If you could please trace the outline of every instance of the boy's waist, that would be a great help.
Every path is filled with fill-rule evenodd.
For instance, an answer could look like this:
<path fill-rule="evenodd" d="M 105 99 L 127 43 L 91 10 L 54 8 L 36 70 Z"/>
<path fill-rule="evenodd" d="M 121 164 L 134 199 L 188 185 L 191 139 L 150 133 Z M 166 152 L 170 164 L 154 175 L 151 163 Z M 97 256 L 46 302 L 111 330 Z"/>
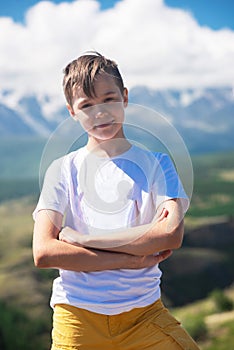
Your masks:
<path fill-rule="evenodd" d="M 78 273 L 61 270 L 61 276 L 54 281 L 53 291 L 51 303 L 52 307 L 58 303 L 65 303 L 95 312 L 110 315 L 131 310 L 132 308 L 145 306 L 153 302 L 160 297 L 160 282 L 161 272 L 157 266 L 152 268 L 137 270 L 111 270 L 98 272 L 84 273 Z"/>

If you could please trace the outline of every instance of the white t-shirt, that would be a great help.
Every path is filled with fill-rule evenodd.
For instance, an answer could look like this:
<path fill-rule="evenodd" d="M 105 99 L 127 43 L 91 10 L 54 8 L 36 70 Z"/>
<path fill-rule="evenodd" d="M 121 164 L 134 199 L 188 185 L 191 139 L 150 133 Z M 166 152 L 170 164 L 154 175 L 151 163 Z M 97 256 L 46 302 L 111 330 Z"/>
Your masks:
<path fill-rule="evenodd" d="M 151 223 L 155 216 L 159 205 L 166 200 L 173 198 L 184 198 L 184 212 L 188 207 L 188 200 L 172 162 L 166 154 L 149 152 L 133 145 L 128 151 L 112 158 L 103 158 L 95 156 L 84 147 L 53 162 L 46 174 L 42 191 L 38 204 L 33 214 L 35 219 L 37 211 L 44 209 L 50 209 L 55 210 L 65 215 L 65 221 L 64 226 L 68 226 L 79 232 L 85 242 L 96 242 L 92 246 L 107 247 L 125 244 L 133 240 L 132 236 L 122 237 L 120 232 L 129 227 Z M 111 315 L 131 310 L 136 307 L 142 307 L 152 303 L 160 297 L 160 284 L 161 272 L 158 265 L 148 268 L 132 270 L 128 269 L 109 270 L 94 272 L 74 272 L 60 269 L 60 277 L 54 280 L 51 302 L 51 306 L 60 303 L 68 304 L 102 314 Z"/>

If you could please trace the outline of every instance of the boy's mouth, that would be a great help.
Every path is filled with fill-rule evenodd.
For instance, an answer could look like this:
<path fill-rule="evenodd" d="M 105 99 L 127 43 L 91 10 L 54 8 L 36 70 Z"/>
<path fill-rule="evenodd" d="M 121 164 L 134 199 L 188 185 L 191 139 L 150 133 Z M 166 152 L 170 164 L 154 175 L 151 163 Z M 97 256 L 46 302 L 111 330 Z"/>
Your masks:
<path fill-rule="evenodd" d="M 113 125 L 113 121 L 110 121 L 112 122 L 100 124 L 95 126 L 94 128 L 103 128 Z"/>

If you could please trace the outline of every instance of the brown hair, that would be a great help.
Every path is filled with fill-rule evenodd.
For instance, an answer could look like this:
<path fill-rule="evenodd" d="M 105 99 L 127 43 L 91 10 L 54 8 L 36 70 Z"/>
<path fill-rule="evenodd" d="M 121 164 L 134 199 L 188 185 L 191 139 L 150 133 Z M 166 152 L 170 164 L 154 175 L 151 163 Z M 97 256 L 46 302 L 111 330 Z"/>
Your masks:
<path fill-rule="evenodd" d="M 74 87 L 80 86 L 88 97 L 95 97 L 94 82 L 96 77 L 98 73 L 104 72 L 111 75 L 114 79 L 122 94 L 124 90 L 124 86 L 122 78 L 117 65 L 114 61 L 106 58 L 98 52 L 92 52 L 89 54 L 85 54 L 74 60 L 65 67 L 64 71 L 63 86 L 64 92 L 66 99 L 71 107 L 73 103 L 73 92 Z"/>

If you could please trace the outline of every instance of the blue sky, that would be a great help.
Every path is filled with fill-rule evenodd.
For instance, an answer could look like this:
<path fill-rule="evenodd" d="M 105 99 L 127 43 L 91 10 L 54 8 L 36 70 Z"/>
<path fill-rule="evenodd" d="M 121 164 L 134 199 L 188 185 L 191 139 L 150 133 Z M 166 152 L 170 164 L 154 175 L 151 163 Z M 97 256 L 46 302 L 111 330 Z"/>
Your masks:
<path fill-rule="evenodd" d="M 200 25 L 206 25 L 214 29 L 220 29 L 226 27 L 234 29 L 234 0 L 164 0 L 165 4 L 172 7 L 178 7 L 187 10 L 191 11 L 193 15 L 196 19 Z"/>
<path fill-rule="evenodd" d="M 215 30 L 223 28 L 229 28 L 234 29 L 234 0 L 164 0 L 164 3 L 169 6 L 175 8 L 179 8 L 189 10 L 193 15 L 200 25 L 206 25 Z M 8 16 L 12 17 L 15 21 L 22 22 L 24 17 L 24 13 L 26 12 L 28 8 L 41 1 L 31 0 L 7 0 L 1 3 L 0 8 L 0 16 Z M 99 0 L 102 9 L 110 8 L 114 6 L 115 3 L 122 0 Z M 56 3 L 60 3 L 66 0 L 53 0 L 52 2 Z M 67 2 L 73 2 L 72 1 L 65 1 Z"/>

